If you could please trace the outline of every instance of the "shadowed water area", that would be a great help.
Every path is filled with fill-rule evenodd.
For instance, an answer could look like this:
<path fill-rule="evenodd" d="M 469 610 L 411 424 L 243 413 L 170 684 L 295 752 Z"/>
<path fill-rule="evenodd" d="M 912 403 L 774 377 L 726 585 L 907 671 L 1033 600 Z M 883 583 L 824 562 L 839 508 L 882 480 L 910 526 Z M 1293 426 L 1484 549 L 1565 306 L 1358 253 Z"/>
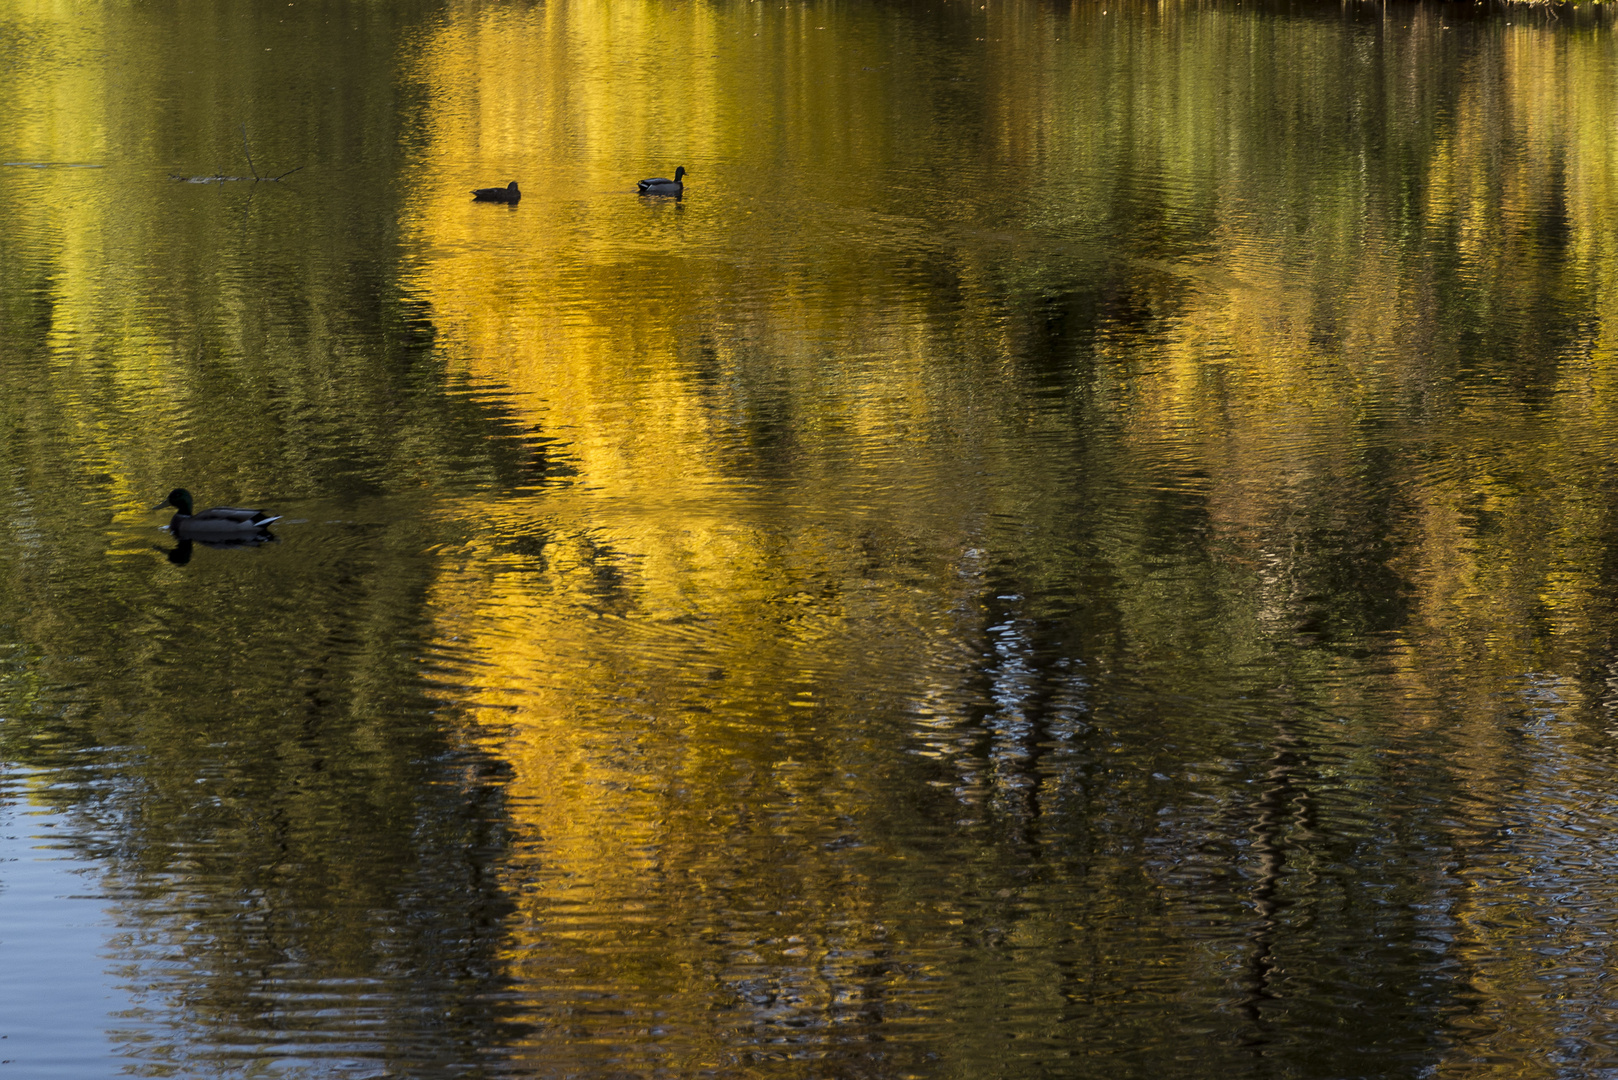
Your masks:
<path fill-rule="evenodd" d="M 1618 1065 L 1618 875 L 1618 344 L 1618 57 L 1606 18 L 1453 7 L 1127 3 L 411 2 L 0 0 L 0 824 L 0 1077 L 666 1077 L 673 1078 L 1580 1076 Z M 173 488 L 283 516 L 262 545 L 182 544 L 151 506 Z M 686 166 L 683 198 L 639 197 L 634 181 Z M 517 179 L 520 204 L 471 201 Z"/>

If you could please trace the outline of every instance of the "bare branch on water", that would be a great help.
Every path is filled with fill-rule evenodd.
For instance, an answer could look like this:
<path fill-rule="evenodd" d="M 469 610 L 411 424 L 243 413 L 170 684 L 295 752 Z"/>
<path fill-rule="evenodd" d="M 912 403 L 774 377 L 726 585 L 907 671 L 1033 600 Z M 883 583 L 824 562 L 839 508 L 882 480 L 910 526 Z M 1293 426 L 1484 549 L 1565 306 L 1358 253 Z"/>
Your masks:
<path fill-rule="evenodd" d="M 253 175 L 249 177 L 239 176 L 228 176 L 218 173 L 211 176 L 193 176 L 171 175 L 171 179 L 177 182 L 200 183 L 221 183 L 229 181 L 277 182 L 307 167 L 306 165 L 300 165 L 277 176 L 267 177 L 259 175 L 251 155 L 246 125 L 241 126 L 243 150 Z"/>
<path fill-rule="evenodd" d="M 255 181 L 256 182 L 260 179 L 252 159 L 248 142 L 246 125 L 244 123 L 241 128 L 244 153 L 247 159 Z"/>

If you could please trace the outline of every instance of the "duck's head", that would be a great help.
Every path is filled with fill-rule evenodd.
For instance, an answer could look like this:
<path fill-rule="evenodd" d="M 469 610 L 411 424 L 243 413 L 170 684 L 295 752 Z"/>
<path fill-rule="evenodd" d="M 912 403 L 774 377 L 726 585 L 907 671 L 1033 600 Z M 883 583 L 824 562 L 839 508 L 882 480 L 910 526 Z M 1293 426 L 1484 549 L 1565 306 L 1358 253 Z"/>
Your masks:
<path fill-rule="evenodd" d="M 677 166 L 674 177 L 674 181 L 677 183 L 681 181 L 686 172 L 685 166 L 681 165 L 682 166 Z"/>
<path fill-rule="evenodd" d="M 508 185 L 507 190 L 509 194 L 514 196 L 519 194 L 518 182 L 512 180 Z"/>
<path fill-rule="evenodd" d="M 159 509 L 166 506 L 172 506 L 187 516 L 193 515 L 193 498 L 187 489 L 173 489 L 165 500 L 151 509 Z"/>

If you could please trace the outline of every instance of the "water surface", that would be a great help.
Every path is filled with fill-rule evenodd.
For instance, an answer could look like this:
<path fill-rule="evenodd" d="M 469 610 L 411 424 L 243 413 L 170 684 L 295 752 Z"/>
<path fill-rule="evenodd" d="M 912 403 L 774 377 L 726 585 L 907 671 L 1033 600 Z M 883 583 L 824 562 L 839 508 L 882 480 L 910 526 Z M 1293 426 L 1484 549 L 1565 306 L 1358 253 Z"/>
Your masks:
<path fill-rule="evenodd" d="M 1 1076 L 570 1076 L 861 1077 L 1585 1075 L 1612 1066 L 1613 834 L 1618 393 L 1606 320 L 1618 282 L 1618 60 L 1606 18 L 1417 6 L 520 3 L 60 5 L 6 0 L 0 30 L 15 67 L 0 96 L 0 795 L 0 916 L 45 894 L 77 897 L 18 937 L 0 925 Z M 150 507 L 173 486 L 283 514 L 272 543 L 229 549 L 177 543 Z M 46 820 L 73 883 L 22 870 L 26 820 Z M 638 198 L 634 180 L 689 169 L 681 199 Z M 516 207 L 471 202 L 469 189 L 519 180 Z M 40 1006 L 83 1040 L 40 1038 Z"/>

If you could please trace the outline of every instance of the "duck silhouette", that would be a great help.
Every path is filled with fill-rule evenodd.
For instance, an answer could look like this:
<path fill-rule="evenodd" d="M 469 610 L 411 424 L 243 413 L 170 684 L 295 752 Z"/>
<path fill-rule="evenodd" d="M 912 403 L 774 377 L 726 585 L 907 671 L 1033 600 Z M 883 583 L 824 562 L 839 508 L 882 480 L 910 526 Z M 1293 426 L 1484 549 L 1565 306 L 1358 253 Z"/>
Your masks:
<path fill-rule="evenodd" d="M 172 534 L 182 540 L 195 540 L 230 543 L 255 540 L 260 535 L 268 536 L 267 527 L 281 517 L 267 515 L 263 510 L 229 507 L 216 507 L 196 513 L 193 509 L 193 498 L 187 489 L 174 489 L 165 500 L 151 509 L 173 506 L 178 511 L 170 518 L 169 527 Z"/>
<path fill-rule="evenodd" d="M 661 177 L 649 178 L 638 182 L 638 193 L 644 195 L 680 195 L 683 191 L 683 184 L 682 179 L 686 171 L 683 165 L 677 167 L 673 180 Z"/>
<path fill-rule="evenodd" d="M 475 201 L 486 201 L 504 203 L 515 203 L 520 200 L 521 194 L 516 181 L 512 181 L 504 188 L 496 187 L 492 188 L 474 189 L 472 193 Z"/>

